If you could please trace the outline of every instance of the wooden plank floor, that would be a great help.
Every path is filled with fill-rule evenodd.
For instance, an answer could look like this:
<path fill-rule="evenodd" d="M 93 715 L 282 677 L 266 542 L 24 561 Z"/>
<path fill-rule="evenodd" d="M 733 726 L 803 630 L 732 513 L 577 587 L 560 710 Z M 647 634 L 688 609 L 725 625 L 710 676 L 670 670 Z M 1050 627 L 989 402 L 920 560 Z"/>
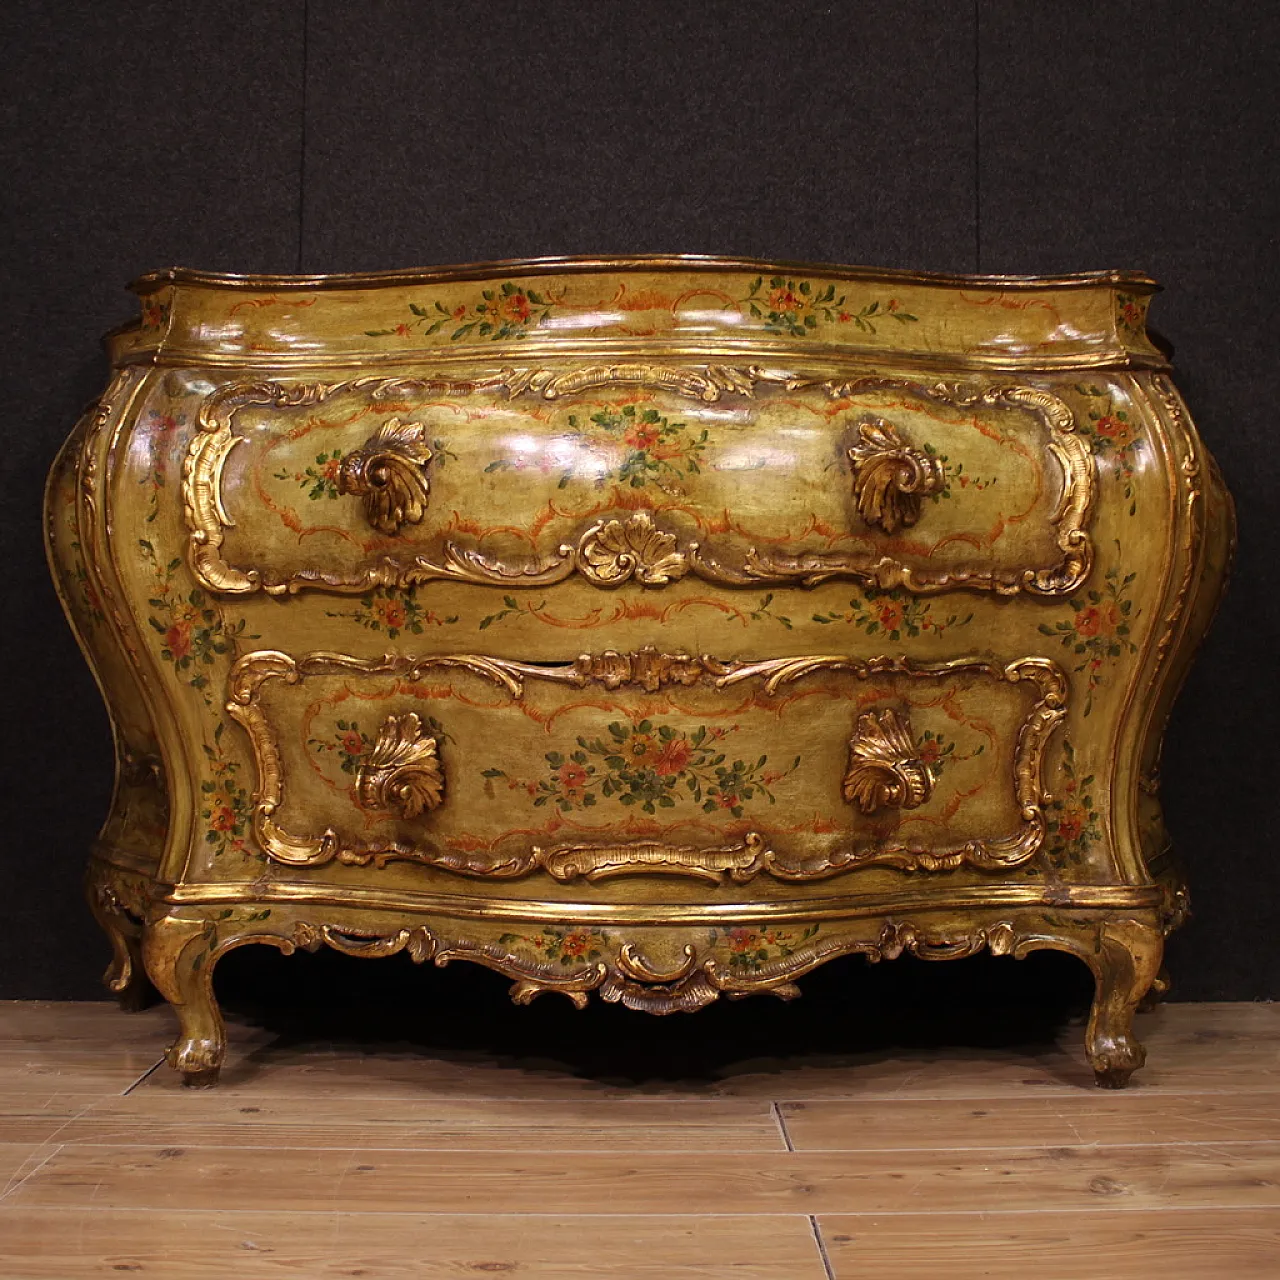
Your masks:
<path fill-rule="evenodd" d="M 109 1004 L 0 1003 L 0 1278 L 58 1280 L 129 1274 L 185 1280 L 368 1276 L 461 1280 L 494 1273 L 534 1280 L 850 1280 L 854 1277 L 1103 1280 L 1280 1277 L 1280 1005 L 1168 1005 L 1142 1019 L 1152 1065 L 1122 1094 L 1094 1090 L 1071 1026 L 1058 1044 L 1031 1048 L 891 1050 L 838 1061 L 814 1054 L 727 1070 L 705 1081 L 625 1085 L 543 1064 L 296 1040 L 233 1024 L 231 1060 L 217 1091 L 185 1091 L 159 1059 L 172 1024 L 165 1008 L 127 1016 Z"/>

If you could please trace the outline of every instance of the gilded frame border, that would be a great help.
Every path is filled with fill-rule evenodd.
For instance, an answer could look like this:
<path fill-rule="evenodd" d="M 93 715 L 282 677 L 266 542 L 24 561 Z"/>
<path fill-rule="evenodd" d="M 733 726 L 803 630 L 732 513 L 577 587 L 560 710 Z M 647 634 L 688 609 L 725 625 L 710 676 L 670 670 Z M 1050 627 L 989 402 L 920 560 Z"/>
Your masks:
<path fill-rule="evenodd" d="M 184 460 L 182 489 L 190 569 L 203 587 L 223 594 L 294 594 L 308 589 L 360 595 L 376 587 L 411 587 L 437 579 L 511 588 L 546 587 L 577 574 L 592 585 L 610 588 L 632 579 L 659 588 L 690 574 L 716 586 L 813 585 L 832 579 L 851 579 L 882 589 L 901 587 L 921 595 L 960 588 L 1000 594 L 1069 595 L 1083 583 L 1093 566 L 1093 547 L 1089 531 L 1097 487 L 1094 458 L 1068 404 L 1049 392 L 1018 384 L 974 385 L 873 376 L 839 380 L 750 366 L 611 364 L 564 370 L 507 368 L 489 377 L 467 380 L 369 375 L 328 383 L 263 381 L 231 384 L 210 396 L 198 410 L 198 428 Z M 417 393 L 465 395 L 502 391 L 511 399 L 531 393 L 549 401 L 587 389 L 615 385 L 645 386 L 712 403 L 729 394 L 751 399 L 757 386 L 772 384 L 791 390 L 818 390 L 836 399 L 892 389 L 950 407 L 990 407 L 1031 412 L 1047 430 L 1047 449 L 1063 473 L 1062 495 L 1052 518 L 1060 557 L 1051 565 L 970 571 L 917 569 L 892 557 L 864 553 L 775 555 L 746 546 L 735 565 L 726 565 L 691 541 L 661 528 L 645 510 L 628 518 L 598 521 L 546 559 L 509 566 L 495 562 L 475 550 L 447 542 L 440 558 L 384 556 L 362 570 L 344 575 L 305 569 L 286 575 L 230 563 L 223 554 L 225 531 L 235 525 L 223 502 L 222 475 L 228 457 L 243 438 L 234 432 L 235 414 L 250 406 L 294 408 L 316 405 L 342 392 L 367 390 L 374 399 Z"/>
<path fill-rule="evenodd" d="M 542 870 L 560 883 L 631 874 L 669 874 L 744 884 L 762 873 L 791 883 L 821 880 L 870 865 L 887 865 L 906 871 L 942 872 L 966 866 L 986 871 L 1006 871 L 1025 864 L 1041 848 L 1046 832 L 1043 761 L 1050 734 L 1066 718 L 1069 686 L 1065 672 L 1049 658 L 1024 656 L 1006 664 L 962 659 L 926 665 L 886 656 L 864 660 L 841 655 L 813 655 L 748 662 L 722 662 L 707 656 L 605 653 L 580 657 L 572 666 L 541 666 L 474 654 L 366 657 L 318 652 L 297 658 L 278 650 L 250 652 L 235 663 L 229 682 L 227 711 L 248 733 L 257 773 L 253 819 L 254 838 L 270 860 L 292 866 L 315 867 L 334 862 L 382 867 L 393 861 L 409 861 L 472 877 L 515 880 Z M 349 673 L 414 681 L 432 669 L 461 669 L 503 686 L 514 699 L 522 697 L 527 679 L 578 687 L 704 683 L 716 690 L 757 679 L 767 694 L 817 672 L 844 671 L 861 680 L 887 675 L 937 679 L 960 674 L 982 675 L 1013 684 L 1029 680 L 1039 694 L 1017 733 L 1011 782 L 1021 821 L 1014 833 L 933 850 L 891 840 L 861 847 L 852 844 L 817 859 L 790 859 L 770 848 L 762 835 L 749 831 L 739 844 L 703 848 L 665 843 L 659 840 L 541 845 L 499 862 L 482 862 L 457 851 L 394 842 L 355 848 L 348 845 L 330 828 L 316 836 L 290 832 L 275 817 L 284 802 L 283 759 L 262 699 L 262 688 L 274 679 L 293 685 L 311 676 Z"/>

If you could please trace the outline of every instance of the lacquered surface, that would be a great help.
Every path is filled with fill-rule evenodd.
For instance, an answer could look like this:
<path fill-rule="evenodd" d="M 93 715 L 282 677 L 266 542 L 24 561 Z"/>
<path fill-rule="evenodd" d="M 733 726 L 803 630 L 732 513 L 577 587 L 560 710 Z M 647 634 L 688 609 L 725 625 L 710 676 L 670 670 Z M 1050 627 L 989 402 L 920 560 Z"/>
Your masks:
<path fill-rule="evenodd" d="M 142 282 L 142 325 L 112 339 L 121 372 L 51 479 L 51 548 L 68 604 L 112 700 L 126 762 L 95 877 L 112 888 L 99 914 L 153 938 L 153 978 L 199 1022 L 208 979 L 195 957 L 241 939 L 480 960 L 516 977 L 518 994 L 597 991 L 641 1008 L 695 1008 L 722 990 L 769 990 L 848 950 L 936 957 L 1061 945 L 1094 965 L 1117 1022 L 1089 1032 L 1100 1071 L 1158 965 L 1161 930 L 1180 919 L 1184 901 L 1165 859 L 1153 771 L 1168 695 L 1214 600 L 1230 545 L 1228 502 L 1142 324 L 1152 284 L 1138 277 L 987 281 L 669 261 L 519 264 L 411 277 L 259 282 L 177 277 Z"/>

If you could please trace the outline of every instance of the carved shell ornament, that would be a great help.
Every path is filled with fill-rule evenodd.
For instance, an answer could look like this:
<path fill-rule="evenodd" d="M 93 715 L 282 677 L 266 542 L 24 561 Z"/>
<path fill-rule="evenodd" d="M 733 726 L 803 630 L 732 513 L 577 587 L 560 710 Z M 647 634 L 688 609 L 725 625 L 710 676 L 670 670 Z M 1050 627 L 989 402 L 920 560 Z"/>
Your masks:
<path fill-rule="evenodd" d="M 594 527 L 576 549 L 575 558 L 577 569 L 586 579 L 596 585 L 610 587 L 620 585 L 632 577 L 645 586 L 661 586 L 684 577 L 690 570 L 689 559 L 679 548 L 675 536 L 657 527 L 648 511 L 640 511 L 624 520 L 613 519 Z"/>
<path fill-rule="evenodd" d="M 434 453 L 424 442 L 425 427 L 392 418 L 362 446 L 342 458 L 338 482 L 340 493 L 363 496 L 368 521 L 378 532 L 391 536 L 398 534 L 403 524 L 419 524 L 425 514 L 430 487 L 425 471 Z"/>
<path fill-rule="evenodd" d="M 914 525 L 920 517 L 923 498 L 941 492 L 945 483 L 944 469 L 938 459 L 926 452 L 909 447 L 890 423 L 878 418 L 867 418 L 857 424 L 858 442 L 847 451 L 853 470 L 853 491 L 858 510 L 863 519 L 891 535 L 904 526 Z"/>
<path fill-rule="evenodd" d="M 423 733 L 421 721 L 417 714 L 412 712 L 399 716 L 391 715 L 383 722 L 375 744 L 366 761 L 358 769 L 356 786 L 358 803 L 366 810 L 387 811 L 410 820 L 437 807 L 443 799 L 444 779 L 438 755 L 436 738 Z"/>
<path fill-rule="evenodd" d="M 876 713 L 866 712 L 859 717 L 855 733 L 850 741 L 850 762 L 842 787 L 844 798 L 867 815 L 883 808 L 915 809 L 929 799 L 933 784 L 928 768 L 919 757 L 907 720 L 891 708 Z"/>

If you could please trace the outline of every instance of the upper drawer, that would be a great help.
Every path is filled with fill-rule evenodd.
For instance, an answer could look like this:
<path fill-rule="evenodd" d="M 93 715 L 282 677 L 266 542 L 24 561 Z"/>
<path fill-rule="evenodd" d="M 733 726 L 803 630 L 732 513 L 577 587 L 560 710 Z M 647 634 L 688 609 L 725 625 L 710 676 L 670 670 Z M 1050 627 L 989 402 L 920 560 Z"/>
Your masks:
<path fill-rule="evenodd" d="M 1066 404 L 1046 391 L 1005 381 L 955 384 L 880 375 L 841 379 L 754 368 L 611 365 L 551 370 L 508 370 L 472 381 L 367 375 L 337 382 L 255 382 L 226 386 L 205 401 L 185 463 L 183 493 L 192 568 L 206 587 L 221 592 L 359 591 L 442 580 L 541 589 L 575 575 L 604 589 L 632 581 L 654 589 L 691 575 L 717 586 L 808 585 L 834 577 L 927 593 L 959 588 L 1002 593 L 1069 594 L 1084 580 L 1093 561 L 1089 527 L 1095 493 L 1093 457 Z"/>

